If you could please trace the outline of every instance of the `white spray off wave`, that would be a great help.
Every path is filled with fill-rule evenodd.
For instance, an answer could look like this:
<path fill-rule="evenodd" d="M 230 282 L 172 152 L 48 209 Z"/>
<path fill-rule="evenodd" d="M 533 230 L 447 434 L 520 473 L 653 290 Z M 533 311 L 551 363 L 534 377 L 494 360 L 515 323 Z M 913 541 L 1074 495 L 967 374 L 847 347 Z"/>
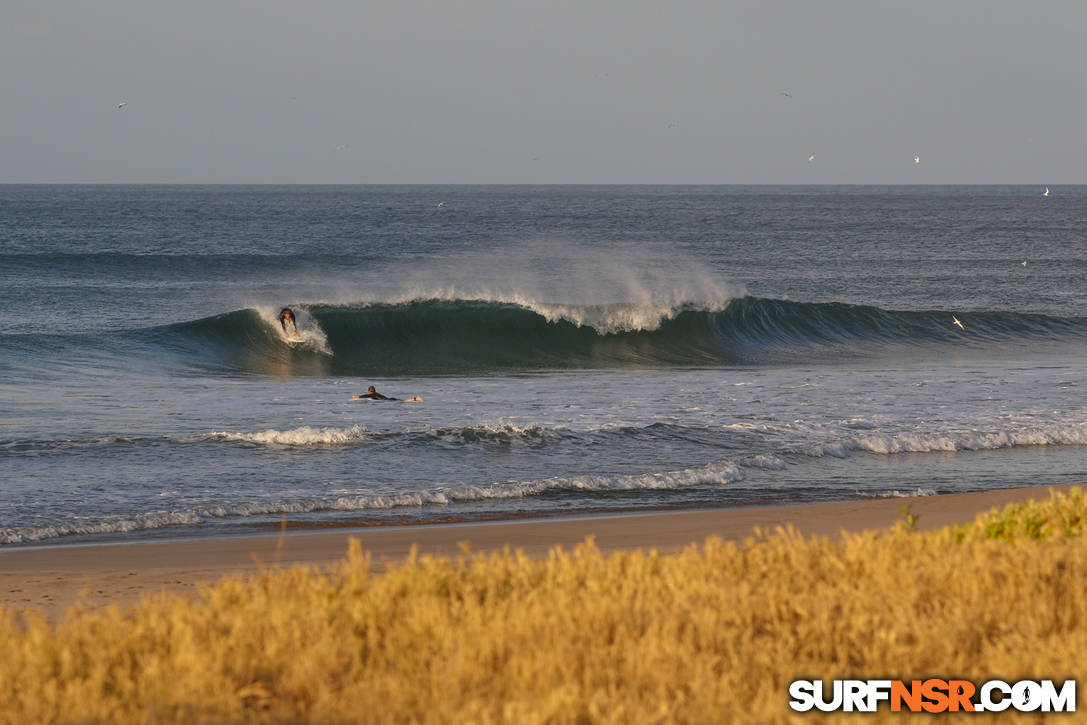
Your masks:
<path fill-rule="evenodd" d="M 400 304 L 423 300 L 474 300 L 518 305 L 534 311 L 552 322 L 564 320 L 580 326 L 588 326 L 603 334 L 655 329 L 684 309 L 722 311 L 730 300 L 745 295 L 743 287 L 722 280 L 700 261 L 668 245 L 578 244 L 567 240 L 537 239 L 444 258 L 440 261 L 424 262 L 391 274 L 388 269 L 365 281 L 365 297 L 360 301 L 357 287 L 342 294 L 338 304 L 377 303 Z"/>

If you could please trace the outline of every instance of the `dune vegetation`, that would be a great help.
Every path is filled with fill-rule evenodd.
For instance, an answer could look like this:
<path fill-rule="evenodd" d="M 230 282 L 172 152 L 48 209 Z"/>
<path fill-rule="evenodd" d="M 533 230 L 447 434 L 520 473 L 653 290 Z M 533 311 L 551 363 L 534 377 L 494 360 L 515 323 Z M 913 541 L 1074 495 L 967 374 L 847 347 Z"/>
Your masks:
<path fill-rule="evenodd" d="M 1071 678 L 1087 670 L 1087 541 L 1082 537 L 1087 506 L 1082 490 L 989 512 L 970 525 L 920 533 L 904 523 L 889 531 L 809 539 L 789 531 L 761 532 L 738 544 L 711 539 L 676 553 L 635 552 L 603 554 L 589 540 L 574 551 L 555 550 L 545 559 L 531 559 L 514 552 L 446 558 L 415 557 L 378 575 L 356 544 L 335 571 L 269 568 L 257 577 L 225 579 L 194 597 L 151 597 L 125 609 L 71 610 L 57 623 L 0 613 L 0 722 L 467 722 L 556 723 L 786 722 L 817 717 L 790 712 L 788 686 L 793 679 L 958 677 L 974 681 Z M 903 719 L 904 715 L 883 711 L 875 715 L 818 715 L 820 720 Z M 999 716 L 1002 722 L 1038 717 L 1009 711 Z"/>

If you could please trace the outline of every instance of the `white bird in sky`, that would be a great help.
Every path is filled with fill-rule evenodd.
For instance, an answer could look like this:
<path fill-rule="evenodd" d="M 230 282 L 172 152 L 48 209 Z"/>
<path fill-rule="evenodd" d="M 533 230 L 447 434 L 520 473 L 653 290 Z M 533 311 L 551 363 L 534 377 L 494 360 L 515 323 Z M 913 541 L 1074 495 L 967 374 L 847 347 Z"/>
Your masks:
<path fill-rule="evenodd" d="M 963 323 L 955 316 L 953 314 L 953 324 L 959 327 L 960 329 L 965 330 Z"/>
<path fill-rule="evenodd" d="M 1045 187 L 1045 189 L 1042 195 L 1047 197 L 1050 195 L 1050 191 L 1048 187 Z"/>
<path fill-rule="evenodd" d="M 919 164 L 920 163 L 920 159 L 918 154 L 917 156 L 916 153 L 914 157 L 914 162 L 915 164 Z"/>
<path fill-rule="evenodd" d="M 815 158 L 815 153 L 811 153 L 809 157 L 808 158 L 808 162 L 813 162 Z"/>
<path fill-rule="evenodd" d="M 437 205 L 437 208 L 440 208 L 444 206 L 445 204 L 444 200 L 443 202 L 439 202 Z"/>
<path fill-rule="evenodd" d="M 1021 264 L 1021 266 L 1025 266 L 1024 267 L 1028 265 L 1028 262 L 1024 260 Z"/>
<path fill-rule="evenodd" d="M 120 109 L 121 109 L 127 106 L 129 104 L 126 102 L 122 102 L 118 104 L 117 108 Z"/>

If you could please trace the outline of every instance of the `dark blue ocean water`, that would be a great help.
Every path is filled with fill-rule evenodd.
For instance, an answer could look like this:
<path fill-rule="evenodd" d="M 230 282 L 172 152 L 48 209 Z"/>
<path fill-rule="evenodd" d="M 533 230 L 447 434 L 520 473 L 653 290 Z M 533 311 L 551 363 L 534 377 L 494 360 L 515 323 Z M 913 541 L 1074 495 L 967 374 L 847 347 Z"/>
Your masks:
<path fill-rule="evenodd" d="M 0 335 L 0 542 L 8 544 L 236 534 L 289 522 L 398 523 L 838 500 L 1073 482 L 1087 479 L 1087 414 L 1085 408 L 1087 187 L 1056 187 L 1048 198 L 1036 187 L 270 186 L 0 186 L 0 293 L 6 313 Z M 302 341 L 285 340 L 274 317 L 285 304 L 299 313 Z M 353 401 L 371 383 L 388 396 L 422 395 L 424 403 Z"/>

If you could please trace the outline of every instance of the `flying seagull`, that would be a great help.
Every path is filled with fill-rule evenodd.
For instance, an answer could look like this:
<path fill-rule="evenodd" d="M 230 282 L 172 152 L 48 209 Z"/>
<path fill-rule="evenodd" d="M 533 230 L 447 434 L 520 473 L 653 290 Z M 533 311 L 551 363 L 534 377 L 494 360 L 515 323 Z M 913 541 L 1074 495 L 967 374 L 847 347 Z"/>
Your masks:
<path fill-rule="evenodd" d="M 791 94 L 787 91 L 781 91 L 780 94 L 786 98 L 792 98 Z"/>
<path fill-rule="evenodd" d="M 953 315 L 953 321 L 952 323 L 960 328 L 960 329 L 965 330 L 963 324 L 957 317 Z"/>
<path fill-rule="evenodd" d="M 440 208 L 444 206 L 445 204 L 444 200 L 443 202 L 439 202 L 437 205 L 437 208 Z"/>
<path fill-rule="evenodd" d="M 1021 266 L 1027 266 L 1028 262 L 1024 260 L 1021 264 Z"/>
<path fill-rule="evenodd" d="M 916 153 L 914 157 L 914 162 L 915 164 L 919 164 L 920 163 L 920 159 L 918 154 L 917 156 Z"/>
<path fill-rule="evenodd" d="M 1050 191 L 1048 187 L 1045 187 L 1045 189 L 1042 195 L 1047 197 L 1050 195 Z"/>
<path fill-rule="evenodd" d="M 117 108 L 120 109 L 121 109 L 127 106 L 129 104 L 126 102 L 122 102 L 118 104 Z"/>
<path fill-rule="evenodd" d="M 808 162 L 813 162 L 815 158 L 815 153 L 811 153 L 809 157 L 808 158 Z"/>

